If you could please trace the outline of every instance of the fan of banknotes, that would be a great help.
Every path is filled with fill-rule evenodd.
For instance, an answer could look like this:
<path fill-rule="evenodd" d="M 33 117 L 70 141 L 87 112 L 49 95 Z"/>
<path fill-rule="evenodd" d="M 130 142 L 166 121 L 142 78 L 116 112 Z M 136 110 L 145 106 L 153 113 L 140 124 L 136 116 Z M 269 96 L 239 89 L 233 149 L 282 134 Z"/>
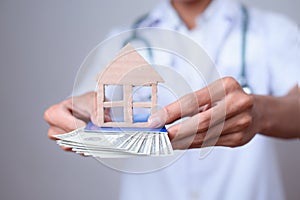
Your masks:
<path fill-rule="evenodd" d="M 58 145 L 71 148 L 74 152 L 88 156 L 104 158 L 116 158 L 138 156 L 166 156 L 173 155 L 173 151 L 166 128 L 159 129 L 137 128 L 100 128 L 89 122 L 85 128 L 80 128 L 65 134 L 56 135 Z"/>

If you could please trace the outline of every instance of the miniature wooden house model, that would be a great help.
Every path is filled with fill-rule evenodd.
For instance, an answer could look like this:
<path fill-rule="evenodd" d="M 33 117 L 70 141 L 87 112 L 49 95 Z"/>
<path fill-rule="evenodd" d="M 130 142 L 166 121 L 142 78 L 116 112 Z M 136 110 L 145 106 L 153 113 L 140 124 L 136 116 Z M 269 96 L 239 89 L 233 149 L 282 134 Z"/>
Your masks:
<path fill-rule="evenodd" d="M 156 107 L 157 101 L 157 86 L 158 82 L 163 82 L 162 78 L 148 62 L 128 43 L 118 54 L 113 60 L 102 72 L 98 77 L 97 90 L 97 121 L 96 125 L 103 127 L 147 127 L 149 123 L 145 122 L 134 122 L 133 117 L 133 108 L 150 108 L 151 112 Z M 133 102 L 133 87 L 137 86 L 144 86 L 151 87 L 151 101 L 147 102 Z M 123 107 L 123 121 L 113 122 L 104 122 L 104 110 L 108 108 L 112 108 L 115 107 Z M 116 86 L 121 86 L 123 89 L 123 95 L 122 100 L 114 101 L 106 100 L 105 95 L 105 86 L 109 85 Z"/>

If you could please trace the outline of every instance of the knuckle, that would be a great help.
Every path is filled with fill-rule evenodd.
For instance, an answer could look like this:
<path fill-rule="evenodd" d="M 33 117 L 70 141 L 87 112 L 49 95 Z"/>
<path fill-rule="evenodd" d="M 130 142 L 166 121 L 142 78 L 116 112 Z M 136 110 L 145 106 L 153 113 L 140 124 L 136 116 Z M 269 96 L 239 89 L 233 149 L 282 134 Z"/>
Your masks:
<path fill-rule="evenodd" d="M 180 106 L 184 107 L 181 109 L 187 109 L 188 114 L 189 113 L 191 113 L 195 112 L 196 109 L 197 111 L 198 105 L 198 101 L 196 96 L 193 92 L 192 95 L 191 95 L 187 98 L 186 99 L 186 100 L 183 105 Z"/>
<path fill-rule="evenodd" d="M 235 146 L 241 146 L 243 143 L 243 138 L 244 136 L 242 132 L 238 133 L 236 133 L 233 137 L 233 142 Z"/>
<path fill-rule="evenodd" d="M 199 120 L 198 131 L 199 132 L 203 132 L 207 130 L 208 130 L 208 129 L 210 125 L 210 117 L 204 116 L 203 118 Z"/>
<path fill-rule="evenodd" d="M 247 103 L 248 107 L 252 107 L 254 103 L 254 97 L 250 95 L 247 95 Z"/>
<path fill-rule="evenodd" d="M 252 117 L 249 112 L 245 117 L 244 121 L 244 125 L 247 127 L 251 125 L 252 121 Z"/>
<path fill-rule="evenodd" d="M 234 78 L 232 77 L 231 77 L 227 76 L 229 77 L 224 77 L 223 80 L 225 84 L 231 84 L 229 83 L 234 82 Z"/>
<path fill-rule="evenodd" d="M 48 108 L 44 113 L 43 117 L 46 122 L 50 121 L 49 120 L 49 113 Z"/>
<path fill-rule="evenodd" d="M 165 118 L 171 118 L 172 116 L 172 110 L 167 106 L 163 108 L 163 113 Z"/>
<path fill-rule="evenodd" d="M 223 77 L 223 82 L 227 91 L 231 91 L 235 89 L 240 88 L 240 86 L 238 82 L 232 77 L 225 77 L 224 79 Z"/>
<path fill-rule="evenodd" d="M 251 115 L 247 113 L 248 114 L 246 114 L 242 117 L 240 118 L 238 122 L 238 126 L 242 128 L 246 128 L 249 127 L 252 122 L 252 117 Z"/>
<path fill-rule="evenodd" d="M 168 134 L 170 141 L 172 141 L 179 135 L 177 134 L 179 130 L 179 127 L 175 125 L 176 126 L 174 126 L 169 129 L 168 130 Z"/>
<path fill-rule="evenodd" d="M 54 105 L 48 108 L 44 113 L 44 120 L 48 122 L 50 122 L 54 113 L 57 111 L 59 105 L 57 104 L 55 105 Z"/>
<path fill-rule="evenodd" d="M 253 106 L 253 101 L 254 101 L 252 96 L 248 95 L 249 94 L 244 94 L 242 100 L 242 104 L 246 106 L 244 107 L 247 107 L 248 108 Z"/>
<path fill-rule="evenodd" d="M 200 147 L 204 141 L 205 135 L 206 134 L 199 133 L 197 134 L 196 135 L 192 144 L 194 145 L 198 145 L 196 146 Z"/>
<path fill-rule="evenodd" d="M 252 107 L 253 105 L 253 97 L 247 94 L 243 93 L 244 94 L 236 94 L 234 98 L 237 99 L 238 99 L 238 100 L 237 104 L 242 108 L 243 108 L 247 109 Z"/>

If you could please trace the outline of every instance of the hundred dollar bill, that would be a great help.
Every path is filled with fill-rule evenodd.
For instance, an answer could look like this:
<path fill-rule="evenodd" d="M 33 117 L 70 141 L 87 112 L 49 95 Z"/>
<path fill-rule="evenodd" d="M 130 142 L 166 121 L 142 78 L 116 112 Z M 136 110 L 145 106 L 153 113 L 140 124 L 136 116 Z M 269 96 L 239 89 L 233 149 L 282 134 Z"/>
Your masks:
<path fill-rule="evenodd" d="M 173 150 L 169 139 L 167 134 L 161 134 L 160 136 L 161 142 L 162 140 L 161 144 L 160 149 L 162 149 L 163 155 L 171 155 L 173 154 Z"/>
<path fill-rule="evenodd" d="M 151 146 L 153 142 L 153 138 L 154 134 L 152 133 L 146 133 L 146 136 L 142 144 L 140 150 L 139 148 L 139 153 L 145 154 L 147 155 L 151 155 Z"/>
<path fill-rule="evenodd" d="M 119 134 L 107 132 L 103 133 L 100 133 L 86 132 L 82 129 L 78 129 L 66 134 L 56 135 L 55 137 L 61 140 L 66 142 L 79 143 L 83 145 L 90 146 L 96 146 L 106 148 L 115 148 L 119 146 L 136 133 L 119 133 Z"/>
<path fill-rule="evenodd" d="M 87 151 L 89 152 L 83 151 L 78 151 L 76 152 L 82 154 L 86 156 L 90 156 L 102 158 L 122 158 L 133 157 L 137 156 L 135 154 L 131 154 L 127 152 L 128 153 L 124 152 L 119 152 L 115 153 L 117 152 L 103 151 Z"/>
<path fill-rule="evenodd" d="M 138 156 L 161 156 L 172 155 L 173 151 L 168 135 L 166 131 L 143 131 L 141 128 L 141 131 L 129 131 L 125 132 L 117 131 L 98 131 L 87 130 L 81 128 L 65 134 L 56 135 L 58 145 L 71 148 L 75 153 L 91 156 L 105 158 L 116 158 Z"/>
<path fill-rule="evenodd" d="M 88 151 L 98 151 L 96 150 L 106 151 L 123 152 L 124 150 L 111 147 L 102 147 L 90 145 L 88 145 L 77 143 L 68 142 L 62 141 L 57 142 L 58 145 L 70 148 L 72 148 L 73 151 L 77 150 Z"/>
<path fill-rule="evenodd" d="M 134 153 L 138 153 L 140 148 L 141 148 L 141 146 L 143 142 L 146 138 L 146 135 L 144 134 L 139 134 L 138 137 L 131 147 L 128 149 L 129 152 Z"/>

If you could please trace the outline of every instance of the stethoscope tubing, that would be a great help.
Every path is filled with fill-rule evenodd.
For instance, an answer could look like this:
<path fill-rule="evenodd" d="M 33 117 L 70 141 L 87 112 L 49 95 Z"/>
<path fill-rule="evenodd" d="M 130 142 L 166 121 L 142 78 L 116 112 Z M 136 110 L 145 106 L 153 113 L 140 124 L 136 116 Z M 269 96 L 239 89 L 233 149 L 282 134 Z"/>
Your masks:
<path fill-rule="evenodd" d="M 241 56 L 240 54 L 241 62 L 240 64 L 241 68 L 240 75 L 238 80 L 241 86 L 247 94 L 248 93 L 252 93 L 252 91 L 248 83 L 246 71 L 247 66 L 246 65 L 246 60 L 247 40 L 249 21 L 249 13 L 247 8 L 245 5 L 241 4 L 241 8 L 240 8 L 242 16 L 241 35 Z M 124 46 L 128 43 L 135 40 L 143 43 L 148 47 L 149 47 L 148 51 L 148 55 L 150 60 L 153 60 L 153 53 L 151 49 L 150 48 L 151 46 L 149 41 L 138 34 L 136 29 L 139 28 L 142 23 L 148 16 L 148 13 L 140 18 L 133 24 L 132 29 L 133 27 L 133 32 L 131 36 L 127 39 L 124 41 L 123 46 Z M 234 28 L 234 23 L 232 23 L 232 24 L 228 29 L 216 53 L 215 60 L 216 65 L 218 63 L 221 52 L 221 50 L 225 44 L 226 39 L 227 39 Z"/>

